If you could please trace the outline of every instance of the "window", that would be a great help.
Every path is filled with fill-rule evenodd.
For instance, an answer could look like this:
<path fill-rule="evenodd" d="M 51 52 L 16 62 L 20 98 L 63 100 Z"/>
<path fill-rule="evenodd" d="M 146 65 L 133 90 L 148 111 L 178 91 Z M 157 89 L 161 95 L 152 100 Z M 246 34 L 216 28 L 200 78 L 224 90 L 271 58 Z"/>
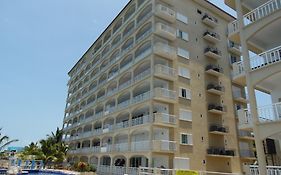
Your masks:
<path fill-rule="evenodd" d="M 189 39 L 188 33 L 182 31 L 178 29 L 177 30 L 177 37 L 183 40 L 188 41 Z"/>
<path fill-rule="evenodd" d="M 179 119 L 181 120 L 188 121 L 192 121 L 192 111 L 188 110 L 180 109 L 179 114 Z"/>
<path fill-rule="evenodd" d="M 193 144 L 192 139 L 192 134 L 182 133 L 181 136 L 181 144 L 188 145 L 192 145 Z"/>
<path fill-rule="evenodd" d="M 178 72 L 179 76 L 190 79 L 190 72 L 188 68 L 183 67 L 179 67 L 178 70 Z"/>
<path fill-rule="evenodd" d="M 188 19 L 185 15 L 178 13 L 176 15 L 176 19 L 186 24 L 188 24 Z"/>
<path fill-rule="evenodd" d="M 191 99 L 191 93 L 189 89 L 183 88 L 179 88 L 179 97 L 187 99 Z"/>
<path fill-rule="evenodd" d="M 187 50 L 180 48 L 178 48 L 177 53 L 177 55 L 187 59 L 189 59 L 189 52 Z"/>

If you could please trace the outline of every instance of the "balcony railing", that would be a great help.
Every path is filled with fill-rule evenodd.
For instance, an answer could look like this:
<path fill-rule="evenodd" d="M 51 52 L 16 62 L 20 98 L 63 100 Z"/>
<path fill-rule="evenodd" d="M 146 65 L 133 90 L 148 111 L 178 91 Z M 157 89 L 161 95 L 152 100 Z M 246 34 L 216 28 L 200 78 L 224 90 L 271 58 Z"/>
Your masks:
<path fill-rule="evenodd" d="M 213 132 L 228 133 L 228 128 L 224 126 L 216 124 L 211 124 L 213 125 L 210 125 L 209 131 L 212 132 Z"/>
<path fill-rule="evenodd" d="M 112 150 L 113 146 L 111 144 L 107 144 L 109 145 L 101 146 L 101 152 L 103 153 L 108 152 L 112 152 L 113 148 Z"/>
<path fill-rule="evenodd" d="M 151 95 L 150 91 L 143 93 L 134 97 L 133 98 L 133 103 L 138 103 L 146 100 L 150 98 L 151 96 Z"/>
<path fill-rule="evenodd" d="M 281 120 L 281 102 L 273 104 L 260 107 L 257 108 L 258 114 L 260 121 L 261 122 L 265 120 L 266 121 L 274 121 Z"/>
<path fill-rule="evenodd" d="M 243 62 L 244 61 L 238 61 L 240 62 L 236 62 L 231 65 L 233 65 L 233 69 L 232 76 L 234 78 L 237 76 L 244 75 L 245 73 Z"/>
<path fill-rule="evenodd" d="M 152 119 L 150 115 L 146 115 L 146 116 L 139 117 L 132 119 L 132 126 L 135 126 L 144 124 L 151 123 Z"/>
<path fill-rule="evenodd" d="M 208 71 L 213 71 L 219 73 L 223 73 L 223 69 L 221 67 L 214 65 L 207 65 L 205 70 Z"/>
<path fill-rule="evenodd" d="M 281 102 L 277 103 L 260 107 L 257 108 L 258 115 L 258 119 L 260 123 L 271 122 L 281 120 Z M 252 125 L 253 124 L 252 117 L 251 113 L 246 109 L 240 109 L 242 110 L 238 110 L 239 123 L 243 125 L 244 124 Z"/>
<path fill-rule="evenodd" d="M 278 10 L 281 9 L 281 0 L 269 0 L 269 1 L 253 10 L 243 16 L 243 20 L 244 26 L 247 26 L 267 16 L 268 16 Z M 239 30 L 239 28 L 238 21 L 236 20 L 234 21 L 228 25 L 228 30 L 229 34 L 231 34 Z"/>
<path fill-rule="evenodd" d="M 136 38 L 136 43 L 140 42 L 141 41 L 145 38 L 150 34 L 152 33 L 152 28 L 149 28 L 149 29 L 145 31 L 142 35 Z"/>
<path fill-rule="evenodd" d="M 267 16 L 280 9 L 281 9 L 281 0 L 271 0 L 253 10 L 248 13 L 244 15 L 244 25 L 248 25 L 257 21 L 262 18 Z"/>
<path fill-rule="evenodd" d="M 225 107 L 221 105 L 214 104 L 209 104 L 208 106 L 208 110 L 210 111 L 219 112 L 222 113 L 220 112 L 225 112 Z"/>
<path fill-rule="evenodd" d="M 119 143 L 114 145 L 114 150 L 118 152 L 124 152 L 125 150 L 125 152 L 128 151 L 129 151 L 129 147 L 128 143 Z"/>
<path fill-rule="evenodd" d="M 151 54 L 152 52 L 152 48 L 149 48 L 147 49 L 140 54 L 136 56 L 134 61 L 135 63 L 145 58 Z"/>
<path fill-rule="evenodd" d="M 218 59 L 222 56 L 221 51 L 216 48 L 208 47 L 207 47 L 204 52 L 206 56 L 216 59 Z"/>
<path fill-rule="evenodd" d="M 162 64 L 159 64 L 155 65 L 155 73 L 160 75 L 167 76 L 173 78 L 177 77 L 176 76 L 176 70 L 172 68 L 168 67 L 170 66 L 160 65 Z"/>
<path fill-rule="evenodd" d="M 251 58 L 250 57 L 250 62 L 251 68 L 252 70 L 260 68 L 264 66 L 270 65 L 275 63 L 277 62 L 281 62 L 281 46 L 279 46 L 275 48 L 262 53 L 258 55 Z"/>
<path fill-rule="evenodd" d="M 172 60 L 176 57 L 176 52 L 175 48 L 168 45 L 169 44 L 160 43 L 162 42 L 158 42 L 154 44 L 154 53 L 164 57 L 167 58 L 168 58 Z"/>
<path fill-rule="evenodd" d="M 166 39 L 172 40 L 176 39 L 176 29 L 165 24 L 161 23 L 157 23 L 156 26 L 156 32 L 157 34 L 162 36 L 163 37 L 168 38 Z"/>
<path fill-rule="evenodd" d="M 147 151 L 151 149 L 150 143 L 152 143 L 148 140 L 144 140 L 146 141 L 141 141 L 131 142 L 131 151 L 137 152 L 142 151 Z"/>
<path fill-rule="evenodd" d="M 267 171 L 267 175 L 277 175 L 281 174 L 281 166 L 268 166 L 266 167 Z M 251 175 L 258 175 L 259 173 L 258 166 L 256 165 L 249 165 L 248 170 L 249 168 L 250 174 Z"/>
<path fill-rule="evenodd" d="M 176 151 L 176 142 L 167 140 L 153 140 L 152 144 L 153 146 L 153 150 L 156 151 Z"/>
<path fill-rule="evenodd" d="M 173 115 L 162 113 L 155 113 L 153 117 L 153 119 L 154 123 L 158 123 L 169 124 L 175 125 L 177 121 L 176 117 Z"/>
<path fill-rule="evenodd" d="M 240 156 L 243 158 L 247 158 L 245 157 L 250 158 L 255 158 L 255 153 L 251 150 L 240 150 Z"/>
<path fill-rule="evenodd" d="M 175 11 L 161 4 L 158 4 L 156 7 L 156 13 L 155 11 L 156 15 L 157 15 L 171 22 L 175 21 L 176 17 L 176 15 Z"/>
<path fill-rule="evenodd" d="M 148 76 L 149 74 L 150 76 L 151 70 L 152 69 L 148 69 L 139 74 L 134 77 L 134 80 L 135 82 L 140 80 Z"/>
<path fill-rule="evenodd" d="M 126 121 L 122 122 L 116 123 L 115 129 L 119 129 L 128 128 L 129 126 L 129 121 Z"/>
<path fill-rule="evenodd" d="M 224 87 L 219 85 L 216 85 L 211 83 L 207 85 L 207 90 L 210 92 L 221 95 L 221 93 L 222 95 L 224 91 Z"/>
<path fill-rule="evenodd" d="M 128 107 L 128 106 L 130 103 L 130 99 L 126 100 L 118 104 L 118 109 L 124 109 L 122 108 Z"/>
<path fill-rule="evenodd" d="M 207 31 L 203 34 L 203 38 L 211 42 L 215 43 L 219 41 L 220 41 L 220 35 L 214 32 L 208 31 Z"/>
<path fill-rule="evenodd" d="M 207 154 L 211 155 L 215 155 L 230 156 L 234 156 L 235 154 L 235 152 L 236 151 L 223 148 L 214 147 L 207 149 Z"/>
<path fill-rule="evenodd" d="M 239 130 L 239 134 L 238 132 L 239 137 L 245 137 L 254 138 L 254 137 L 253 133 L 249 131 Z"/>
<path fill-rule="evenodd" d="M 202 18 L 203 23 L 204 23 L 212 27 L 214 27 L 218 25 L 218 20 L 215 18 L 207 14 L 205 14 Z"/>
<path fill-rule="evenodd" d="M 176 91 L 168 90 L 170 89 L 160 88 L 155 88 L 154 91 L 154 97 L 163 98 L 167 98 L 173 100 L 175 100 L 177 97 Z"/>

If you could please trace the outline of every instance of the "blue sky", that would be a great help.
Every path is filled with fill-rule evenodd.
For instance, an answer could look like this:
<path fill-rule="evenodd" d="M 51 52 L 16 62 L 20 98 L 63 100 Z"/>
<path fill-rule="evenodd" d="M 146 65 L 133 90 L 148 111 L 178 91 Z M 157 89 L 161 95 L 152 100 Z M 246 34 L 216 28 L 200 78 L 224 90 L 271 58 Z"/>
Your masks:
<path fill-rule="evenodd" d="M 67 73 L 99 35 L 126 4 L 129 0 L 105 0 L 101 1 L 93 0 L 7 0 L 0 0 L 0 79 L 1 83 L 0 88 L 0 127 L 3 127 L 4 133 L 13 138 L 21 139 L 16 145 L 22 146 L 28 144 L 32 141 L 36 141 L 44 137 L 58 126 L 62 126 L 67 88 L 66 86 L 68 79 Z M 211 1 L 229 12 L 229 8 L 224 5 L 222 0 L 213 0 Z"/>

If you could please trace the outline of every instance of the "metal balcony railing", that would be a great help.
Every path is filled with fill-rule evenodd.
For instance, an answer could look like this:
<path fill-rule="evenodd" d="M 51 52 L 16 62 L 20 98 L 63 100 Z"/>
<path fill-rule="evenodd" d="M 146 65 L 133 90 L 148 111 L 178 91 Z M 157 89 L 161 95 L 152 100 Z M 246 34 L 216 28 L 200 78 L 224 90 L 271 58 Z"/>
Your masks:
<path fill-rule="evenodd" d="M 253 10 L 243 16 L 243 20 L 244 26 L 247 26 L 267 16 L 268 16 L 276 11 L 281 9 L 281 0 L 269 0 L 269 1 Z M 229 34 L 231 34 L 239 30 L 239 25 L 237 20 L 235 20 L 228 25 L 228 30 Z"/>
<path fill-rule="evenodd" d="M 250 65 L 252 70 L 260 68 L 264 66 L 270 65 L 281 61 L 281 46 L 279 46 L 275 48 L 262 53 L 258 55 L 251 58 L 250 59 Z"/>

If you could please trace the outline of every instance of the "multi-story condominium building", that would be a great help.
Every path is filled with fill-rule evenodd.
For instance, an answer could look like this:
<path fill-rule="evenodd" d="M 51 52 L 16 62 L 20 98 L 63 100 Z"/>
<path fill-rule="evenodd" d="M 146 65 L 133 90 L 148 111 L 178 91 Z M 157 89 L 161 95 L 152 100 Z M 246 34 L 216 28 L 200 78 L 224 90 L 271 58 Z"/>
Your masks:
<path fill-rule="evenodd" d="M 227 35 L 228 25 L 236 19 L 209 2 L 204 0 L 131 0 L 76 64 L 69 73 L 68 94 L 64 120 L 65 142 L 69 144 L 68 160 L 71 162 L 84 161 L 97 166 L 99 172 L 105 174 L 110 172 L 134 174 L 137 167 L 155 167 L 179 169 L 188 169 L 213 172 L 236 173 L 242 173 L 242 162 L 252 164 L 256 159 L 254 153 L 254 138 L 251 130 L 243 130 L 240 119 L 236 116 L 242 112 L 237 109 L 247 108 L 247 100 L 245 96 L 245 73 L 242 78 L 236 78 L 236 66 L 241 54 L 240 47 L 229 40 L 241 42 L 232 38 L 239 38 L 238 34 L 232 36 L 232 32 Z M 266 38 L 262 46 L 268 50 L 271 46 L 269 40 L 273 40 L 279 36 L 270 37 L 263 32 L 253 41 L 261 41 Z M 278 74 L 257 87 L 270 90 L 268 83 L 278 87 Z M 270 66 L 278 65 L 274 61 Z M 272 68 L 268 73 L 277 69 Z M 257 71 L 263 70 L 261 66 Z"/>
<path fill-rule="evenodd" d="M 238 116 L 239 120 L 238 127 L 241 133 L 254 132 L 255 150 L 257 154 L 260 174 L 266 174 L 266 165 L 280 165 L 281 151 L 280 153 L 281 127 L 281 52 L 281 38 L 280 34 L 281 28 L 281 0 L 263 0 L 259 1 L 253 0 L 225 0 L 225 4 L 237 11 L 237 19 L 230 23 L 228 29 L 228 36 L 231 41 L 241 44 L 242 48 L 242 59 L 232 54 L 233 76 L 233 81 L 239 91 L 247 87 L 249 105 L 236 105 L 238 112 Z M 270 95 L 273 103 L 265 106 L 257 106 L 257 100 L 264 100 L 256 98 L 255 90 L 261 91 Z M 254 151 L 252 145 L 244 141 L 239 144 L 241 150 L 248 150 L 241 153 L 252 157 Z M 268 173 L 273 173 L 281 172 L 280 168 L 268 167 Z M 252 166 L 251 169 L 253 174 L 257 172 L 257 167 Z"/>

